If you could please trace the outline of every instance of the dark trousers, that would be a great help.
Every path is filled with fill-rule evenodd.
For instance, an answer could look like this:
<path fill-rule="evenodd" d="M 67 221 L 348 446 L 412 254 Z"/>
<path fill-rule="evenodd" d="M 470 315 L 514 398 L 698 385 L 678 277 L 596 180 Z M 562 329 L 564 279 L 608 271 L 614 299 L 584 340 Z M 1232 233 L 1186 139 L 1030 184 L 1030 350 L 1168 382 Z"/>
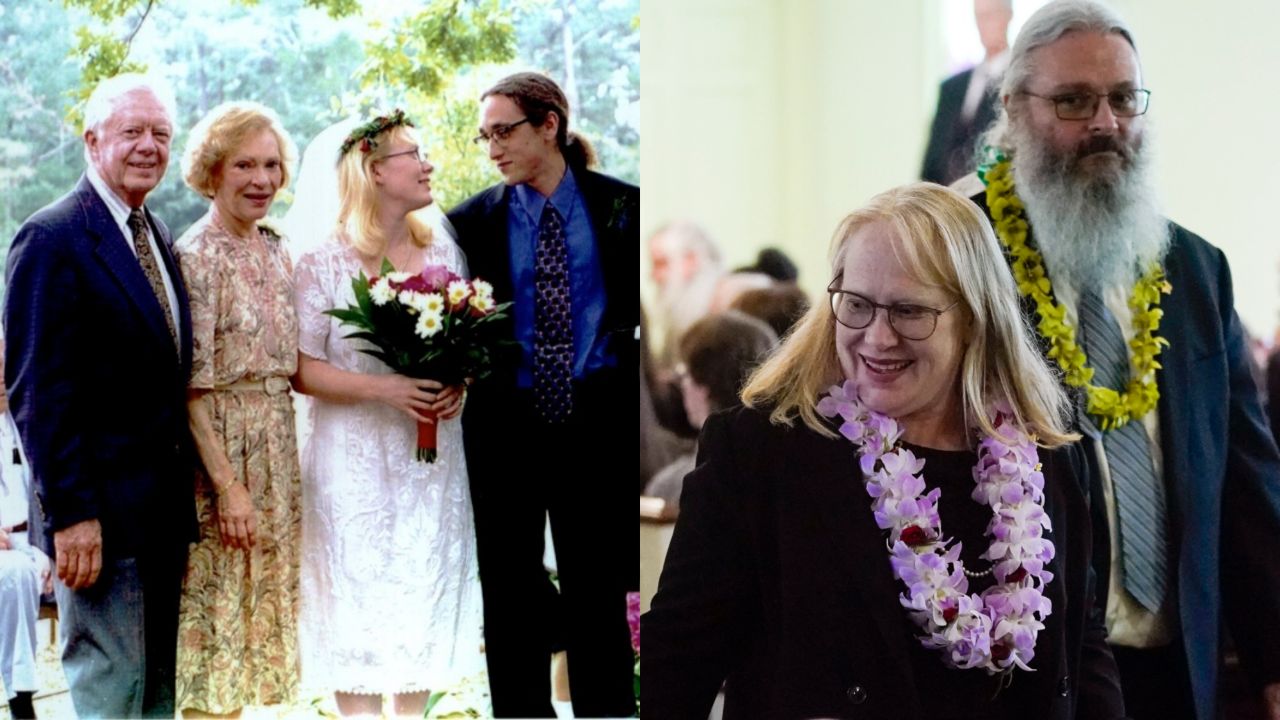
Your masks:
<path fill-rule="evenodd" d="M 1188 670 L 1180 641 L 1164 647 L 1140 649 L 1111 645 L 1120 672 L 1126 712 L 1134 720 L 1196 720 Z"/>
<path fill-rule="evenodd" d="M 186 560 L 184 547 L 180 552 L 160 553 L 137 558 L 107 559 L 96 583 L 87 589 L 72 591 L 59 581 L 55 583 L 63 663 L 77 716 L 84 718 L 173 717 L 178 615 L 178 606 Z"/>
<path fill-rule="evenodd" d="M 635 405 L 619 404 L 613 383 L 598 381 L 575 386 L 575 411 L 566 425 L 550 426 L 538 415 L 528 392 L 507 393 L 503 399 L 477 397 L 465 410 L 468 468 L 472 484 L 485 612 L 485 644 L 493 709 L 496 717 L 555 717 L 550 702 L 550 655 L 553 645 L 566 649 L 573 710 L 578 717 L 634 716 L 633 659 L 626 616 L 625 594 L 637 580 L 638 537 L 630 483 L 635 446 L 634 421 L 627 410 Z M 543 566 L 544 522 L 549 513 L 560 586 L 558 599 Z"/>

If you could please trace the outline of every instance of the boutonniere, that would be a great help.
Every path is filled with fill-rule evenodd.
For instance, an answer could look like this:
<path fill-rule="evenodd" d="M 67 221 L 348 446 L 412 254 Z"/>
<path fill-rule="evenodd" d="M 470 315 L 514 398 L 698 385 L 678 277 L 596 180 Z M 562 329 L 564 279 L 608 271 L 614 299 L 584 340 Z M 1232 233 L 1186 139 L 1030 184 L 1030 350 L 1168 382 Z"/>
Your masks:
<path fill-rule="evenodd" d="M 611 230 L 620 231 L 630 224 L 632 215 L 636 211 L 635 202 L 631 201 L 625 196 L 619 196 L 614 198 L 610 217 L 605 226 Z"/>

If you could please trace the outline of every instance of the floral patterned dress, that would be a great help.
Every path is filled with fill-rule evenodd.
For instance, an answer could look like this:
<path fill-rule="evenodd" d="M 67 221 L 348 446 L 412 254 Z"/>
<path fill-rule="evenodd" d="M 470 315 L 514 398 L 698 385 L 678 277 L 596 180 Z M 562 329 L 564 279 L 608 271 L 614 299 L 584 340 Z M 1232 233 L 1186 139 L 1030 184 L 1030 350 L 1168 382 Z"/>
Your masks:
<path fill-rule="evenodd" d="M 232 235 L 206 215 L 181 237 L 175 248 L 191 300 L 194 354 L 190 387 L 211 390 L 206 396 L 213 426 L 239 481 L 247 487 L 257 513 L 257 539 L 251 550 L 228 548 L 222 544 L 216 510 L 216 494 L 208 478 L 199 474 L 195 493 L 201 538 L 191 549 L 180 608 L 176 687 L 177 707 L 224 715 L 246 706 L 288 703 L 296 698 L 299 676 L 297 645 L 301 516 L 301 486 L 293 409 L 287 380 L 296 370 L 298 326 L 292 303 L 292 267 L 280 236 L 263 229 L 254 241 Z"/>
<path fill-rule="evenodd" d="M 479 650 L 482 615 L 474 525 L 460 417 L 439 422 L 437 459 L 433 464 L 416 461 L 416 423 L 401 411 L 377 402 L 344 404 L 315 399 L 311 406 L 312 433 L 302 452 L 304 503 L 301 646 L 305 685 L 332 691 L 366 694 L 407 693 L 444 689 L 484 668 Z M 351 281 L 363 268 L 355 251 L 333 239 L 298 259 L 295 289 L 300 352 L 343 370 L 369 374 L 387 374 L 391 370 L 379 360 L 358 351 L 364 342 L 344 338 L 354 331 L 323 311 L 355 304 Z M 443 265 L 465 277 L 461 254 L 450 239 L 439 233 L 427 249 L 428 264 Z"/>

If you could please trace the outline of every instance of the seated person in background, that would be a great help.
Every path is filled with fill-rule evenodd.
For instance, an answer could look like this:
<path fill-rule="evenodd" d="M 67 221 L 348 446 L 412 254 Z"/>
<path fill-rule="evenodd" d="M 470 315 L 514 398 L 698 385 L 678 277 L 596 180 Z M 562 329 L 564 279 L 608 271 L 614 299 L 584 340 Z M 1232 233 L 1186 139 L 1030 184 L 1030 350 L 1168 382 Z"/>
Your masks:
<path fill-rule="evenodd" d="M 751 290 L 767 288 L 773 286 L 775 282 L 771 277 L 762 273 L 761 272 L 733 272 L 722 277 L 716 287 L 709 310 L 709 314 L 719 313 L 729 309 L 732 305 L 742 294 Z"/>
<path fill-rule="evenodd" d="M 50 563 L 46 555 L 28 542 L 28 517 L 29 499 L 27 469 L 19 444 L 18 435 L 8 411 L 8 402 L 3 383 L 3 341 L 0 341 L 0 678 L 7 693 L 10 716 L 16 719 L 36 718 L 32 700 L 36 689 L 36 632 L 40 594 L 52 591 Z"/>
<path fill-rule="evenodd" d="M 683 402 L 690 425 L 699 430 L 709 414 L 738 404 L 738 395 L 748 375 L 778 343 L 778 336 L 762 320 L 731 310 L 699 320 L 680 339 L 677 352 L 680 362 L 677 366 L 681 382 Z M 697 448 L 681 456 L 656 473 L 644 494 L 662 498 L 677 508 L 685 475 L 694 469 Z"/>
<path fill-rule="evenodd" d="M 759 251 L 754 264 L 734 269 L 733 272 L 752 272 L 765 274 L 780 283 L 795 283 L 798 279 L 798 269 L 794 262 L 780 249 L 773 247 L 767 247 Z"/>
<path fill-rule="evenodd" d="M 739 295 L 729 307 L 765 321 L 780 338 L 784 338 L 792 326 L 808 311 L 809 303 L 807 295 L 797 285 L 790 283 L 776 283 L 770 287 L 750 290 Z"/>

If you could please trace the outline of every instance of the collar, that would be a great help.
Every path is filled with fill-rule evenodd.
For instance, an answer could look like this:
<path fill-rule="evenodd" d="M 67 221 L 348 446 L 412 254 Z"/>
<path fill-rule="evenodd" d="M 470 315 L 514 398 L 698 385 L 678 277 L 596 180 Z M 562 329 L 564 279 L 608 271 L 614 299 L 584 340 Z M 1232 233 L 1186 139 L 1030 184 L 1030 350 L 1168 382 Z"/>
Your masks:
<path fill-rule="evenodd" d="M 516 204 L 531 218 L 535 225 L 539 223 L 546 204 L 550 202 L 560 215 L 564 222 L 568 222 L 569 215 L 578 192 L 575 178 L 571 169 L 566 164 L 566 170 L 559 184 L 549 197 L 545 197 L 528 185 L 524 183 L 517 185 L 512 189 Z"/>
<path fill-rule="evenodd" d="M 127 228 L 127 220 L 132 211 L 123 200 L 107 186 L 105 182 L 91 163 L 86 170 L 86 176 L 91 185 L 106 205 L 117 225 L 123 228 Z"/>

